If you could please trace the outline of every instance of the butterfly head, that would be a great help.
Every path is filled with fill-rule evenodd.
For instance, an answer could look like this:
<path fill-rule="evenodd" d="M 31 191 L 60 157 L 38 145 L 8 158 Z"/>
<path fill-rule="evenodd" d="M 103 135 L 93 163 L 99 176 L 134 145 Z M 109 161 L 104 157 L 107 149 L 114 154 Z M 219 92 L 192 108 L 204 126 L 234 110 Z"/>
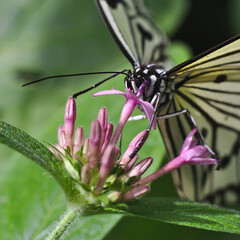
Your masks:
<path fill-rule="evenodd" d="M 141 66 L 134 69 L 133 73 L 129 71 L 128 75 L 125 79 L 125 84 L 127 88 L 130 88 L 133 93 L 137 95 L 143 100 L 150 102 L 152 102 L 153 99 L 156 93 L 160 93 L 161 94 L 165 91 L 166 87 L 165 78 L 164 79 L 165 72 L 164 68 L 160 65 L 156 64 L 149 64 L 145 65 L 141 65 Z M 140 88 L 144 82 L 145 84 L 146 82 L 146 87 L 144 88 L 142 92 L 141 92 Z"/>

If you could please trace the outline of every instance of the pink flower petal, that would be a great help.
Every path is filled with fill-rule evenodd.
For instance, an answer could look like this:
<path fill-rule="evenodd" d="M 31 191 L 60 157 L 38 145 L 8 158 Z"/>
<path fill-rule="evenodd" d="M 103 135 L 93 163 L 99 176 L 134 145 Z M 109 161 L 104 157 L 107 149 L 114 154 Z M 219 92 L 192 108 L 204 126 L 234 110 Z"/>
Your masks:
<path fill-rule="evenodd" d="M 209 165 L 216 164 L 219 162 L 215 159 L 211 158 L 194 158 L 190 160 L 190 162 L 189 160 L 187 164 L 192 165 Z"/>
<path fill-rule="evenodd" d="M 129 104 L 129 101 L 133 101 L 131 103 L 133 106 L 133 108 L 138 104 L 142 107 L 150 123 L 153 113 L 154 113 L 154 109 L 152 105 L 149 102 L 141 100 L 134 94 L 132 92 L 130 89 L 125 89 L 125 93 L 121 91 L 113 89 L 111 90 L 107 90 L 103 91 L 93 94 L 94 98 L 95 97 L 103 95 L 107 95 L 116 94 L 125 96 L 127 98 L 127 102 L 125 103 Z M 153 124 L 153 129 L 156 129 L 156 119 L 155 117 Z"/>
<path fill-rule="evenodd" d="M 150 122 L 151 122 L 152 116 L 154 112 L 154 108 L 153 107 L 149 102 L 145 101 L 139 100 L 139 105 L 141 105 L 149 121 Z M 155 131 L 156 127 L 156 118 L 155 116 L 153 123 L 154 124 L 152 126 Z"/>
<path fill-rule="evenodd" d="M 127 94 L 123 92 L 118 90 L 113 89 L 111 90 L 106 90 L 102 91 L 92 94 L 92 96 L 97 97 L 97 96 L 108 95 L 116 94 L 125 96 L 126 98 L 127 96 Z"/>
<path fill-rule="evenodd" d="M 193 138 L 194 134 L 198 131 L 195 129 L 193 129 L 188 135 L 185 140 L 181 149 L 180 154 L 185 151 L 189 149 L 191 145 Z"/>

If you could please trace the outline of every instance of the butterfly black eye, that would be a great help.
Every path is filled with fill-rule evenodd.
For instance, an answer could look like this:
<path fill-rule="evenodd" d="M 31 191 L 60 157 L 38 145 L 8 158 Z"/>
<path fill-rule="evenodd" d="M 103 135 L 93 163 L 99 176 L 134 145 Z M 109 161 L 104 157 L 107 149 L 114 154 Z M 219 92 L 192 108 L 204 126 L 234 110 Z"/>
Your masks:
<path fill-rule="evenodd" d="M 126 77 L 124 81 L 127 88 L 129 88 L 133 90 L 135 87 L 139 88 L 144 81 L 145 79 L 140 75 L 130 75 Z"/>
<path fill-rule="evenodd" d="M 143 76 L 139 75 L 137 76 L 136 76 L 134 80 L 135 80 L 135 83 L 138 88 L 139 88 L 144 81 L 145 79 L 144 80 Z"/>

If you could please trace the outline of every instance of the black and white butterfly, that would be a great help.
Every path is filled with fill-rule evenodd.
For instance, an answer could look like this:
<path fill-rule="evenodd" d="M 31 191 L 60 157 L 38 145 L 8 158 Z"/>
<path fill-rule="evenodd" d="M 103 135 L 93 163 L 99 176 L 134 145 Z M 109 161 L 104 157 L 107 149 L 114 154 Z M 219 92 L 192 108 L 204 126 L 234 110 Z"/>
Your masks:
<path fill-rule="evenodd" d="M 122 52 L 133 66 L 133 72 L 129 71 L 125 80 L 126 84 L 135 94 L 144 81 L 149 82 L 141 98 L 153 103 L 159 95 L 158 116 L 166 116 L 177 115 L 173 117 L 158 119 L 158 125 L 166 146 L 170 160 L 178 155 L 185 137 L 193 127 L 193 117 L 208 146 L 217 153 L 222 162 L 221 171 L 215 171 L 212 166 L 185 166 L 174 172 L 173 176 L 179 195 L 183 198 L 199 201 L 208 201 L 220 204 L 232 202 L 240 202 L 240 73 L 240 35 L 233 38 L 177 66 L 167 70 L 169 60 L 166 53 L 167 39 L 164 33 L 155 25 L 142 1 L 138 0 L 95 0 L 100 12 L 109 30 Z M 175 114 L 185 110 L 189 111 L 185 113 Z"/>

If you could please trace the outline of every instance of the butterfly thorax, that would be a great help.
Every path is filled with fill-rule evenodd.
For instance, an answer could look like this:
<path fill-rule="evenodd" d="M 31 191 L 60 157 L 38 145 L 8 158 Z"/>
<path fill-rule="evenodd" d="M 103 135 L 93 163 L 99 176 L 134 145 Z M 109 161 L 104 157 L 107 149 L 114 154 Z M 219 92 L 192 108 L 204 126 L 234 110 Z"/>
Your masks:
<path fill-rule="evenodd" d="M 171 99 L 173 93 L 172 86 L 171 82 L 167 78 L 165 70 L 163 66 L 156 64 L 149 64 L 145 65 L 141 65 L 140 67 L 134 69 L 133 74 L 129 71 L 128 75 L 125 79 L 125 83 L 127 88 L 130 88 L 133 93 L 140 96 L 137 96 L 142 100 L 150 102 L 152 104 L 154 104 L 156 100 L 156 94 L 159 93 L 160 95 L 159 105 L 158 108 L 162 108 L 160 107 L 164 105 Z M 141 87 L 143 83 L 146 83 L 146 86 L 143 91 L 139 94 L 140 87 Z"/>

